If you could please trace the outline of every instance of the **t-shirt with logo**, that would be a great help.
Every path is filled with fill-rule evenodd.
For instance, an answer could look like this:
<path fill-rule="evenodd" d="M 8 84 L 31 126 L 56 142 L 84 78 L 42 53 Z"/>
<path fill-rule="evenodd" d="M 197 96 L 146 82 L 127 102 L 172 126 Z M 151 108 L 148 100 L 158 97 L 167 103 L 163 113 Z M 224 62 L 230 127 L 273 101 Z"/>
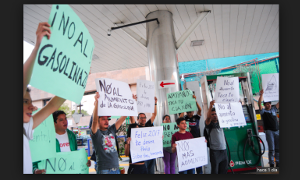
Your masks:
<path fill-rule="evenodd" d="M 70 148 L 70 146 L 68 137 L 67 130 L 64 134 L 60 135 L 56 133 L 56 138 L 59 142 L 61 152 L 67 152 L 71 151 Z"/>
<path fill-rule="evenodd" d="M 97 164 L 98 166 L 98 171 L 101 170 L 105 170 L 115 168 L 119 169 L 119 161 L 117 149 L 116 144 L 116 140 L 115 138 L 117 130 L 116 129 L 115 124 L 111 125 L 106 131 L 101 131 L 99 128 L 95 134 L 91 131 L 91 136 L 95 151 Z"/>
<path fill-rule="evenodd" d="M 191 131 L 190 131 L 194 138 L 200 137 L 200 132 L 199 123 L 201 116 L 200 116 L 197 114 L 195 115 L 191 118 L 190 118 L 186 115 L 185 114 L 184 118 L 188 123 L 189 121 L 189 126 L 191 129 Z"/>

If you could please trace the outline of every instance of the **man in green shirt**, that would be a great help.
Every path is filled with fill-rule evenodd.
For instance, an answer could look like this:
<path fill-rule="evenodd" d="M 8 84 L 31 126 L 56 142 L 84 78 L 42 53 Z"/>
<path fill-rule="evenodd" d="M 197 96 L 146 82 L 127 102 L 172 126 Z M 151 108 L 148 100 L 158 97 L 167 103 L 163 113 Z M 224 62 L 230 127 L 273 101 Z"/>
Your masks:
<path fill-rule="evenodd" d="M 74 151 L 78 150 L 77 147 L 76 135 L 71 131 L 68 128 L 67 130 L 68 122 L 66 117 L 66 113 L 63 111 L 55 111 L 53 114 L 55 128 L 56 134 L 56 152 L 65 152 Z M 45 169 L 39 170 L 37 165 L 39 161 L 35 162 L 33 162 L 33 174 L 45 174 L 46 172 L 46 170 Z M 91 163 L 89 159 L 86 166 L 90 167 Z"/>

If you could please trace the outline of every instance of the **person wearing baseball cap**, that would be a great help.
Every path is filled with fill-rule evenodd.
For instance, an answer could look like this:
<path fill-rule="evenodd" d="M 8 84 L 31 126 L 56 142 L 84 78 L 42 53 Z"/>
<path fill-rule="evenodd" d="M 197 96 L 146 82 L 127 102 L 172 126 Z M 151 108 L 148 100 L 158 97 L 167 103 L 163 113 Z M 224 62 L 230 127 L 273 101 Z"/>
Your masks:
<path fill-rule="evenodd" d="M 97 166 L 97 174 L 120 174 L 119 165 L 119 158 L 118 154 L 117 147 L 116 133 L 126 118 L 126 116 L 121 116 L 113 125 L 109 126 L 109 121 L 111 116 L 98 116 L 98 100 L 100 96 L 98 92 L 96 92 L 95 99 L 93 115 L 93 119 L 91 129 L 91 135 L 92 141 L 95 151 Z"/>

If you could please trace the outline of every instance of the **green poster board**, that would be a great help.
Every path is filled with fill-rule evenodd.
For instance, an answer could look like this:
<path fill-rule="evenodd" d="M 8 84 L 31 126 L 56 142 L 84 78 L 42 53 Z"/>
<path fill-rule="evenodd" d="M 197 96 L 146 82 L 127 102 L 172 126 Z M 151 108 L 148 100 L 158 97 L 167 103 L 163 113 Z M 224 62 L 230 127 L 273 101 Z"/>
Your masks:
<path fill-rule="evenodd" d="M 88 160 L 87 158 L 87 154 L 84 148 L 81 149 L 77 151 L 64 152 L 60 152 L 56 153 L 56 157 L 44 160 L 38 163 L 38 168 L 40 169 L 44 169 L 46 170 L 46 174 L 89 174 L 89 168 L 86 164 Z"/>
<path fill-rule="evenodd" d="M 48 22 L 50 24 L 51 36 L 49 40 L 47 36 L 44 36 L 41 43 L 36 57 L 31 79 L 30 85 L 41 90 L 51 93 L 55 95 L 72 101 L 79 104 L 83 96 L 90 70 L 94 46 L 94 42 L 88 30 L 83 23 L 69 5 L 53 5 L 51 11 Z"/>
<path fill-rule="evenodd" d="M 171 145 L 172 135 L 178 131 L 179 131 L 179 129 L 176 123 L 174 122 L 172 123 L 161 123 L 161 126 L 163 126 L 163 147 L 171 147 Z M 190 132 L 189 131 L 189 123 L 187 122 L 186 121 L 187 127 L 186 131 Z"/>
<path fill-rule="evenodd" d="M 184 91 L 180 91 L 172 93 L 168 93 L 167 95 L 167 99 L 169 111 L 169 114 L 175 114 L 184 112 L 193 111 L 197 110 L 196 102 L 194 98 L 193 97 L 193 92 L 190 90 L 182 90 Z"/>
<path fill-rule="evenodd" d="M 56 156 L 56 136 L 53 118 L 52 114 L 46 118 L 41 124 L 34 129 L 33 135 L 33 139 L 29 141 L 30 148 L 32 161 L 33 162 L 46 159 L 51 158 Z M 33 114 L 34 114 L 40 110 L 39 108 L 38 110 L 33 112 Z"/>

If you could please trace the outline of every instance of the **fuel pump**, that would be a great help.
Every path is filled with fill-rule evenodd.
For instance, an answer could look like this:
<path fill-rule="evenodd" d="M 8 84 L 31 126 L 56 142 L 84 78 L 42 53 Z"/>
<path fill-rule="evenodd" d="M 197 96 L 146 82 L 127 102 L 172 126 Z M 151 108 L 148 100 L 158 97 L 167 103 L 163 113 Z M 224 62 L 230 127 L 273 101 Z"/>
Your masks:
<path fill-rule="evenodd" d="M 205 120 L 207 114 L 210 102 L 214 96 L 215 89 L 213 88 L 218 76 L 229 77 L 239 77 L 240 94 L 243 112 L 246 120 L 246 125 L 239 127 L 223 128 L 227 145 L 227 148 L 229 164 L 228 173 L 233 172 L 245 172 L 252 171 L 256 170 L 256 167 L 262 167 L 263 165 L 262 155 L 264 152 L 264 145 L 258 135 L 257 121 L 254 106 L 250 76 L 248 72 L 246 73 L 237 73 L 222 75 L 217 75 L 203 76 L 200 81 L 201 86 L 201 90 L 203 102 L 202 114 Z M 263 150 L 261 148 L 260 142 L 262 142 Z M 204 129 L 204 125 L 201 129 Z M 210 173 L 209 171 L 204 173 Z"/>

